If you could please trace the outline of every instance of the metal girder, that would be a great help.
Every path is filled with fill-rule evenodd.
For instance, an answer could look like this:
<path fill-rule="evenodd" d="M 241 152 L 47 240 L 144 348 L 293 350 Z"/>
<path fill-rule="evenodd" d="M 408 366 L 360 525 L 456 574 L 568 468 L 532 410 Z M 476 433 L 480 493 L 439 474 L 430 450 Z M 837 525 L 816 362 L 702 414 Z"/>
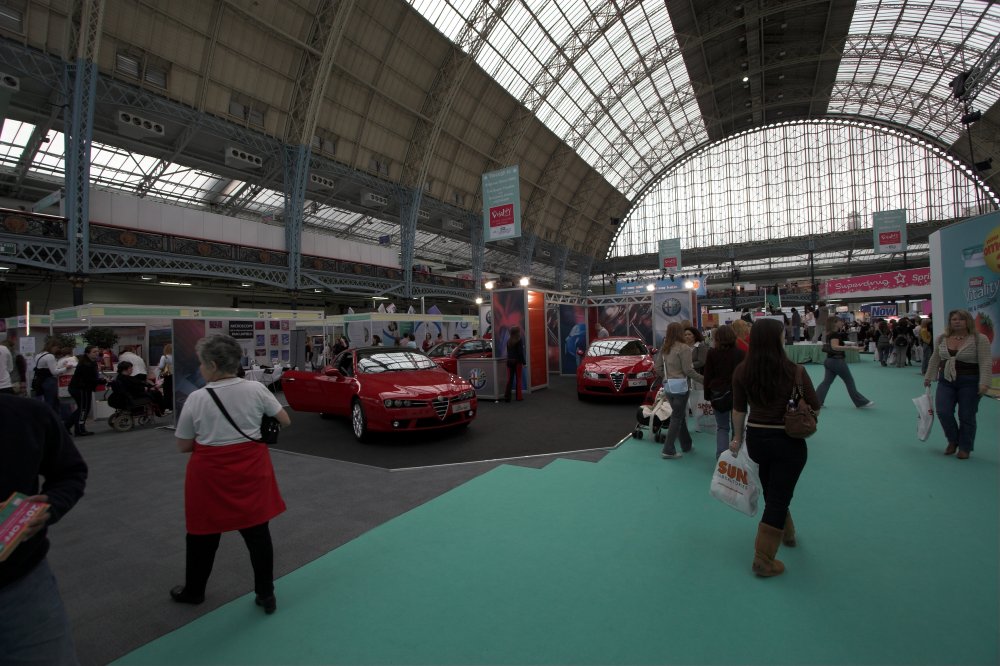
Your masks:
<path fill-rule="evenodd" d="M 600 179 L 600 174 L 595 170 L 589 170 L 579 184 L 568 207 L 560 220 L 555 233 L 555 239 L 556 243 L 565 245 L 571 229 L 575 227 L 583 217 L 582 210 L 589 205 L 596 186 Z"/>
<path fill-rule="evenodd" d="M 141 198 L 145 196 L 168 168 L 181 154 L 200 129 L 198 122 L 186 126 L 174 143 L 169 155 L 162 157 L 157 163 L 135 188 L 135 194 Z"/>
<path fill-rule="evenodd" d="M 229 201 L 223 205 L 223 213 L 235 215 L 243 211 L 252 200 L 269 185 L 273 184 L 284 171 L 284 148 L 280 160 L 270 160 L 265 162 L 265 172 L 256 182 L 244 181 L 243 185 L 229 197 Z"/>
<path fill-rule="evenodd" d="M 468 220 L 470 227 L 471 259 L 471 266 L 474 288 L 478 291 L 483 283 L 483 273 L 485 253 L 485 238 L 482 219 L 476 215 L 469 213 Z"/>
<path fill-rule="evenodd" d="M 283 187 L 284 197 L 284 213 L 285 247 L 288 258 L 288 277 L 287 288 L 294 291 L 300 288 L 301 248 L 301 240 L 306 182 L 308 178 L 308 164 L 310 152 L 308 144 L 307 145 L 285 146 L 283 163 L 284 169 Z"/>
<path fill-rule="evenodd" d="M 66 128 L 65 138 L 66 210 L 68 221 L 68 239 L 70 246 L 68 270 L 72 273 L 87 273 L 89 258 L 89 209 L 90 159 L 96 86 L 98 76 L 97 63 L 103 20 L 104 0 L 79 0 L 71 9 L 68 21 L 69 33 L 67 56 L 72 59 L 67 65 L 67 77 L 72 83 L 69 121 Z"/>
<path fill-rule="evenodd" d="M 589 289 L 589 285 L 593 263 L 592 258 L 588 257 L 581 260 L 580 265 L 580 270 L 579 274 L 580 278 L 580 295 L 586 297 Z"/>
<path fill-rule="evenodd" d="M 965 95 L 960 98 L 968 104 L 972 103 L 987 84 L 995 79 L 1000 73 L 1000 35 L 998 35 L 981 55 L 979 59 L 971 69 L 971 73 L 966 82 Z"/>
<path fill-rule="evenodd" d="M 355 0 L 326 1 L 320 3 L 309 39 L 309 46 L 321 52 L 317 56 L 314 50 L 306 50 L 303 55 L 303 62 L 294 92 L 288 120 L 288 128 L 285 136 L 288 144 L 310 146 L 312 141 L 336 52 L 341 41 L 347 20 L 355 4 Z"/>
<path fill-rule="evenodd" d="M 518 268 L 522 276 L 530 276 L 531 265 L 537 240 L 537 236 L 531 232 L 522 230 L 522 234 L 518 246 L 519 255 Z"/>
<path fill-rule="evenodd" d="M 421 197 L 419 190 L 408 190 L 404 187 L 400 187 L 397 194 L 400 211 L 400 257 L 403 273 L 404 287 L 402 295 L 409 298 L 412 293 L 412 274 L 414 259 L 417 215 Z"/>
<path fill-rule="evenodd" d="M 553 287 L 556 291 L 562 291 L 565 278 L 565 271 L 569 253 L 568 247 L 564 246 L 559 246 L 556 250 L 556 254 L 553 258 L 553 263 L 555 270 Z"/>

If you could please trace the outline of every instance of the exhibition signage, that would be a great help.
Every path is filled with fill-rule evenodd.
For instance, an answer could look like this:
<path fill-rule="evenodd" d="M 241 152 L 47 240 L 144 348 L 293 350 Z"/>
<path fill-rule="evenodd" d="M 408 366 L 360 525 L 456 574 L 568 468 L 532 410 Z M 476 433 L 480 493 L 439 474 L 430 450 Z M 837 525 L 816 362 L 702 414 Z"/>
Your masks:
<path fill-rule="evenodd" d="M 521 220 L 519 178 L 519 169 L 517 165 L 482 175 L 484 239 L 486 242 L 521 237 Z"/>
<path fill-rule="evenodd" d="M 254 322 L 251 320 L 230 320 L 228 323 L 229 333 L 230 337 L 237 339 L 254 339 Z"/>
<path fill-rule="evenodd" d="M 930 293 L 931 281 L 930 268 L 918 268 L 890 272 L 828 280 L 823 284 L 822 293 L 824 297 L 836 297 L 857 295 L 868 297 L 887 295 L 918 295 Z"/>
<path fill-rule="evenodd" d="M 873 239 L 874 253 L 890 253 L 905 252 L 907 243 L 906 226 L 906 209 L 873 212 Z"/>
<path fill-rule="evenodd" d="M 681 250 L 679 237 L 672 239 L 664 239 L 659 241 L 659 270 L 674 271 L 681 269 Z"/>
<path fill-rule="evenodd" d="M 634 282 L 617 282 L 615 286 L 616 294 L 627 295 L 632 295 L 648 293 L 648 285 L 652 283 L 655 287 L 654 291 L 683 291 L 694 290 L 698 296 L 707 296 L 707 282 L 701 279 L 692 277 L 694 278 L 671 280 L 657 280 L 649 282 L 644 281 Z M 692 286 L 688 287 L 684 286 L 685 282 L 690 282 Z"/>

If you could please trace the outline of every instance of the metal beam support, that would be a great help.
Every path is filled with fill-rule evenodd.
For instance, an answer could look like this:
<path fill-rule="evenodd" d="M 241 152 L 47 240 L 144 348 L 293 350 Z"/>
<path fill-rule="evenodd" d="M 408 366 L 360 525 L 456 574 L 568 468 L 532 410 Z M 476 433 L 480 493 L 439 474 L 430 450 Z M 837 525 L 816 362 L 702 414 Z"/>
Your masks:
<path fill-rule="evenodd" d="M 288 280 L 287 287 L 295 292 L 300 288 L 301 254 L 301 241 L 306 183 L 308 179 L 310 149 L 306 144 L 297 146 L 286 146 L 284 150 L 284 216 L 286 249 L 288 260 Z"/>
<path fill-rule="evenodd" d="M 198 131 L 201 129 L 199 123 L 193 123 L 186 126 L 175 142 L 170 154 L 163 157 L 159 161 L 150 172 L 146 174 L 142 180 L 136 187 L 135 192 L 137 196 L 141 198 L 145 196 L 156 182 L 164 173 L 171 163 L 179 157 Z"/>
<path fill-rule="evenodd" d="M 523 277 L 530 277 L 531 273 L 531 266 L 535 247 L 537 240 L 537 235 L 530 232 L 522 231 L 522 235 L 519 244 L 519 254 L 518 269 Z"/>
<path fill-rule="evenodd" d="M 421 194 L 419 190 L 409 190 L 400 186 L 397 191 L 397 198 L 400 209 L 400 258 L 403 274 L 403 297 L 410 298 L 413 294 L 413 269 L 416 234 L 416 223 Z"/>
<path fill-rule="evenodd" d="M 580 295 L 585 298 L 588 294 L 593 262 L 593 257 L 586 257 L 580 260 Z"/>
<path fill-rule="evenodd" d="M 98 75 L 96 60 L 99 50 L 105 0 L 81 0 L 73 9 L 70 16 L 71 34 L 68 46 L 76 46 L 75 50 L 66 53 L 73 60 L 67 64 L 67 79 L 72 82 L 70 116 L 65 136 L 66 166 L 66 182 L 69 253 L 67 259 L 67 268 L 70 273 L 82 274 L 87 272 L 89 261 L 89 190 L 90 158 L 96 88 Z"/>
<path fill-rule="evenodd" d="M 485 252 L 485 238 L 482 218 L 474 214 L 470 213 L 468 216 L 468 222 L 470 226 L 471 254 L 471 268 L 475 291 L 478 293 L 482 289 Z"/>

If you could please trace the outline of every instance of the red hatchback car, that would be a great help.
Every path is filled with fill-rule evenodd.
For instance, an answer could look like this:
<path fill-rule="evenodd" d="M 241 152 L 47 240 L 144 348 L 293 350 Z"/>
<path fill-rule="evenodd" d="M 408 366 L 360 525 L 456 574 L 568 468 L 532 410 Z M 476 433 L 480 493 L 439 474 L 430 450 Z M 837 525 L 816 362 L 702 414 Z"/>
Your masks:
<path fill-rule="evenodd" d="M 655 380 L 652 358 L 645 343 L 640 338 L 626 337 L 607 337 L 592 342 L 577 369 L 577 392 L 580 399 L 587 397 L 631 397 L 642 398 Z"/>
<path fill-rule="evenodd" d="M 492 358 L 493 354 L 492 340 L 480 339 L 463 339 L 442 342 L 428 350 L 427 355 L 442 368 L 452 373 L 457 373 L 457 359 L 462 358 Z"/>
<path fill-rule="evenodd" d="M 476 393 L 468 381 L 442 369 L 423 353 L 412 349 L 391 349 L 377 347 L 346 350 L 337 356 L 332 364 L 319 373 L 304 371 L 287 371 L 281 378 L 284 393 L 291 408 L 298 411 L 350 417 L 354 435 L 360 441 L 366 441 L 370 432 L 413 431 L 468 426 L 476 416 L 478 405 Z"/>

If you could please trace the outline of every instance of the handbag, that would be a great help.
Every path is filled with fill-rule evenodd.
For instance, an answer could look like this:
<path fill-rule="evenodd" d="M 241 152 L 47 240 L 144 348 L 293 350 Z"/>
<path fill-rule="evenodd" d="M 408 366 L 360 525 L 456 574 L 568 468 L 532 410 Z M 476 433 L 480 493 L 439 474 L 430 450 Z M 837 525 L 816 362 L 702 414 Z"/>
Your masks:
<path fill-rule="evenodd" d="M 714 410 L 720 412 L 724 412 L 731 411 L 733 407 L 733 397 L 731 388 L 724 391 L 719 391 L 712 389 L 705 389 L 709 394 L 709 400 Z"/>
<path fill-rule="evenodd" d="M 930 387 L 928 386 L 923 394 L 911 400 L 917 409 L 917 436 L 920 441 L 926 441 L 929 437 L 934 421 L 934 411 L 933 404 L 930 393 Z"/>
<path fill-rule="evenodd" d="M 729 449 L 724 450 L 718 460 L 710 485 L 710 495 L 750 517 L 756 514 L 758 504 L 760 484 L 758 473 L 758 464 L 749 458 L 745 444 L 735 456 Z"/>
<path fill-rule="evenodd" d="M 802 366 L 797 366 L 796 383 L 792 391 L 784 417 L 784 430 L 790 437 L 806 439 L 817 431 L 817 416 L 814 410 L 804 401 L 801 374 L 803 370 Z"/>
<path fill-rule="evenodd" d="M 278 436 L 280 432 L 280 424 L 276 418 L 265 414 L 262 417 L 260 428 L 261 434 L 261 439 L 255 439 L 250 437 L 238 427 L 212 388 L 205 387 L 206 389 L 229 423 L 244 437 L 249 441 L 271 445 L 276 444 L 278 440 Z"/>

